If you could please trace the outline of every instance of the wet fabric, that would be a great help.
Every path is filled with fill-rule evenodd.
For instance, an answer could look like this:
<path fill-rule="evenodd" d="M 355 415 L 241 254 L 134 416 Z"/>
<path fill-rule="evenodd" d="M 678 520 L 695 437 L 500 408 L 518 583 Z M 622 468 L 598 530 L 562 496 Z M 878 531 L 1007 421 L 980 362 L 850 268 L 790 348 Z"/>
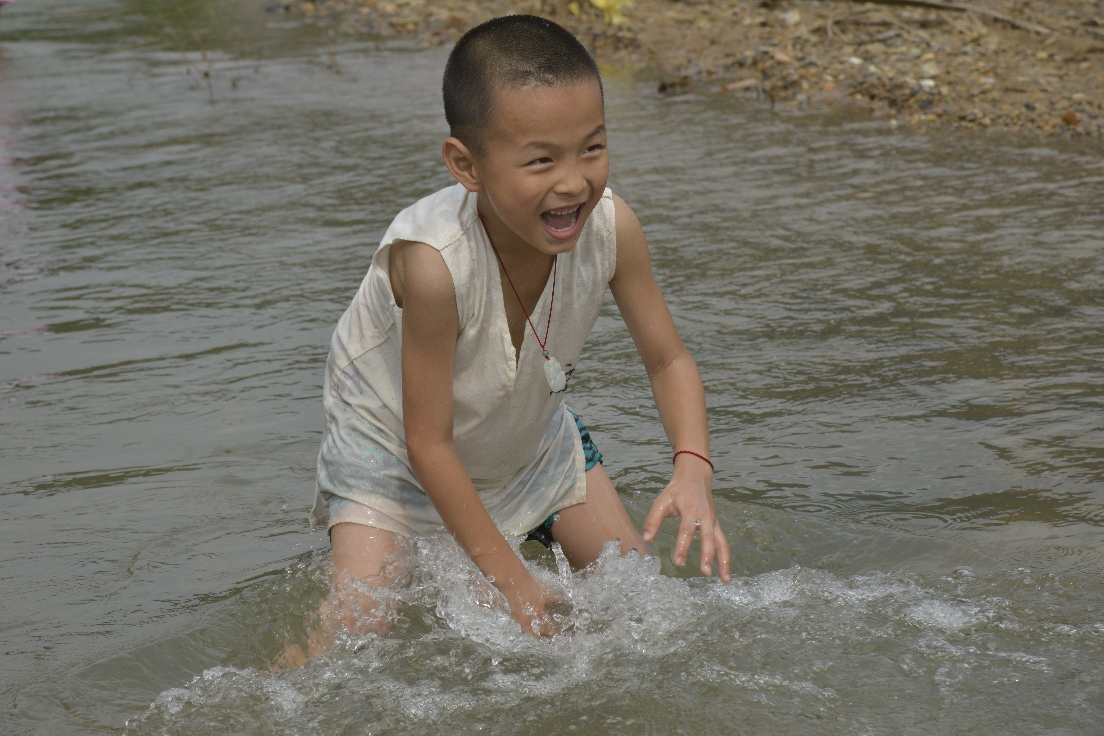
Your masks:
<path fill-rule="evenodd" d="M 602 463 L 602 457 L 591 437 L 589 432 L 577 414 L 569 410 L 579 432 L 584 455 L 586 459 L 585 471 L 589 471 L 596 465 Z M 558 515 L 554 512 L 539 526 L 526 533 L 525 541 L 536 541 L 546 547 L 550 548 L 554 541 L 551 530 L 552 526 Z"/>
<path fill-rule="evenodd" d="M 317 489 L 311 520 L 313 526 L 331 513 L 330 500 L 336 496 L 368 508 L 365 523 L 402 534 L 426 534 L 444 529 L 440 519 L 410 467 L 402 418 L 401 373 L 401 310 L 395 303 L 389 282 L 388 251 L 395 241 L 424 242 L 440 251 L 456 288 L 459 329 L 454 362 L 454 439 L 462 462 L 491 517 L 505 534 L 523 535 L 556 510 L 584 500 L 586 459 L 576 423 L 558 393 L 548 391 L 540 345 L 527 333 L 516 355 L 506 319 L 498 264 L 478 217 L 476 196 L 457 185 L 427 197 L 401 213 L 389 227 L 354 300 L 334 331 L 323 390 L 327 424 L 318 460 Z M 577 246 L 559 257 L 556 296 L 547 345 L 570 377 L 576 369 L 582 346 L 598 315 L 617 260 L 613 197 L 608 188 L 583 227 Z M 546 321 L 551 299 L 551 278 L 534 309 L 534 320 Z"/>

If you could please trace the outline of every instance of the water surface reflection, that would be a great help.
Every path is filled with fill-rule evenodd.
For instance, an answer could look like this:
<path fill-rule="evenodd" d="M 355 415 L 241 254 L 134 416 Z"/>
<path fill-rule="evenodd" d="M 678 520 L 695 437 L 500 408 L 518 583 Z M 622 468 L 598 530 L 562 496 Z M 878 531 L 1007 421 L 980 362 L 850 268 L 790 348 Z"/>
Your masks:
<path fill-rule="evenodd" d="M 732 97 L 659 97 L 650 81 L 610 71 L 607 87 L 615 188 L 639 211 L 652 245 L 657 275 L 707 382 L 714 430 L 718 507 L 735 545 L 740 579 L 727 589 L 671 569 L 608 559 L 591 574 L 563 577 L 552 559 L 529 549 L 532 562 L 576 596 L 576 633 L 548 647 L 518 637 L 499 615 L 471 607 L 460 587 L 464 568 L 449 540 L 425 541 L 397 640 L 352 639 L 298 673 L 269 674 L 267 665 L 324 592 L 327 542 L 304 524 L 321 426 L 321 371 L 330 332 L 365 271 L 375 243 L 395 211 L 449 181 L 436 155 L 444 127 L 437 98 L 443 54 L 354 41 L 329 46 L 323 29 L 290 27 L 252 1 L 197 4 L 175 43 L 152 43 L 145 21 L 106 2 L 81 7 L 58 0 L 5 10 L 5 60 L 0 66 L 0 610 L 4 643 L 2 731 L 65 733 L 145 733 L 468 731 L 630 733 L 743 729 L 763 733 L 1092 730 L 1104 715 L 1102 594 L 1104 435 L 1100 429 L 1104 316 L 1104 160 L 1099 149 L 996 138 L 898 134 L 844 114 L 779 115 Z M 640 519 L 669 471 L 669 453 L 631 343 L 611 303 L 595 328 L 570 398 L 592 429 L 631 512 Z M 194 78 L 201 42 L 214 69 L 213 94 Z"/>

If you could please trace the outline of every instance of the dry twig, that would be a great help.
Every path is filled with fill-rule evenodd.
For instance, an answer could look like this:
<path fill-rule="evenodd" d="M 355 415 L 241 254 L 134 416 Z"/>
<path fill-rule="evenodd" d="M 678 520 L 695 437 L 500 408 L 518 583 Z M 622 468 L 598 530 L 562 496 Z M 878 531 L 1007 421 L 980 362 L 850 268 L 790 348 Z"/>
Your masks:
<path fill-rule="evenodd" d="M 1051 29 L 1042 26 L 1017 19 L 999 12 L 975 6 L 951 2 L 944 2 L 940 0 L 867 0 L 877 4 L 896 6 L 909 6 L 940 10 L 944 10 L 967 13 L 971 12 L 998 20 L 1028 31 L 1039 33 L 1054 33 Z"/>

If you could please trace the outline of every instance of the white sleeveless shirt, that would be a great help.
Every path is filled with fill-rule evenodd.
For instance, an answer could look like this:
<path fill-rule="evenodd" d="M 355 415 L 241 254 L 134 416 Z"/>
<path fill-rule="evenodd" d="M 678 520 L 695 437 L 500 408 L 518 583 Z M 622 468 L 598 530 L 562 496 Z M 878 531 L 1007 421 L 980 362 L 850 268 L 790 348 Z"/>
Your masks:
<path fill-rule="evenodd" d="M 477 212 L 477 196 L 458 184 L 426 197 L 400 213 L 391 224 L 353 301 L 340 320 L 332 338 L 323 391 L 328 424 L 318 462 L 318 487 L 312 525 L 325 513 L 324 493 L 354 501 L 390 518 L 377 525 L 399 533 L 432 533 L 443 529 L 442 522 L 409 466 L 402 415 L 401 354 L 401 310 L 395 303 L 389 276 L 389 245 L 399 240 L 425 243 L 440 251 L 454 283 L 459 324 L 453 367 L 454 437 L 459 457 L 490 515 L 504 533 L 521 534 L 535 527 L 556 510 L 585 500 L 584 460 L 578 431 L 562 400 L 564 392 L 552 393 L 546 380 L 540 346 L 528 329 L 517 358 L 508 327 L 498 264 Z M 617 261 L 613 195 L 608 188 L 584 224 L 576 247 L 559 257 L 547 348 L 570 376 L 576 369 L 583 344 L 596 320 Z M 552 288 L 551 276 L 531 316 L 534 324 L 547 324 Z"/>

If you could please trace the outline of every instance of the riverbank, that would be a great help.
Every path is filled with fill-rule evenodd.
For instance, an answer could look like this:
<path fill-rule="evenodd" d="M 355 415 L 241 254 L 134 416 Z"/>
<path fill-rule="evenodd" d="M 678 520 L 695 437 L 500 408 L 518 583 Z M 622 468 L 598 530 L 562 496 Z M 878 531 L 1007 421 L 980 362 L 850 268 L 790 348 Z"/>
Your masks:
<path fill-rule="evenodd" d="M 1104 2 L 1083 0 L 1002 0 L 906 4 L 854 3 L 843 0 L 790 0 L 783 2 L 636 0 L 630 6 L 607 0 L 443 0 L 326 0 L 318 1 L 271 5 L 268 9 L 317 18 L 347 33 L 406 37 L 425 44 L 448 44 L 476 23 L 505 13 L 528 12 L 551 18 L 572 30 L 598 57 L 656 70 L 662 77 L 661 90 L 675 92 L 698 86 L 722 94 L 749 94 L 771 103 L 798 107 L 842 101 L 863 106 L 892 125 L 931 126 L 940 125 L 1037 133 L 1046 136 L 1104 138 Z"/>

